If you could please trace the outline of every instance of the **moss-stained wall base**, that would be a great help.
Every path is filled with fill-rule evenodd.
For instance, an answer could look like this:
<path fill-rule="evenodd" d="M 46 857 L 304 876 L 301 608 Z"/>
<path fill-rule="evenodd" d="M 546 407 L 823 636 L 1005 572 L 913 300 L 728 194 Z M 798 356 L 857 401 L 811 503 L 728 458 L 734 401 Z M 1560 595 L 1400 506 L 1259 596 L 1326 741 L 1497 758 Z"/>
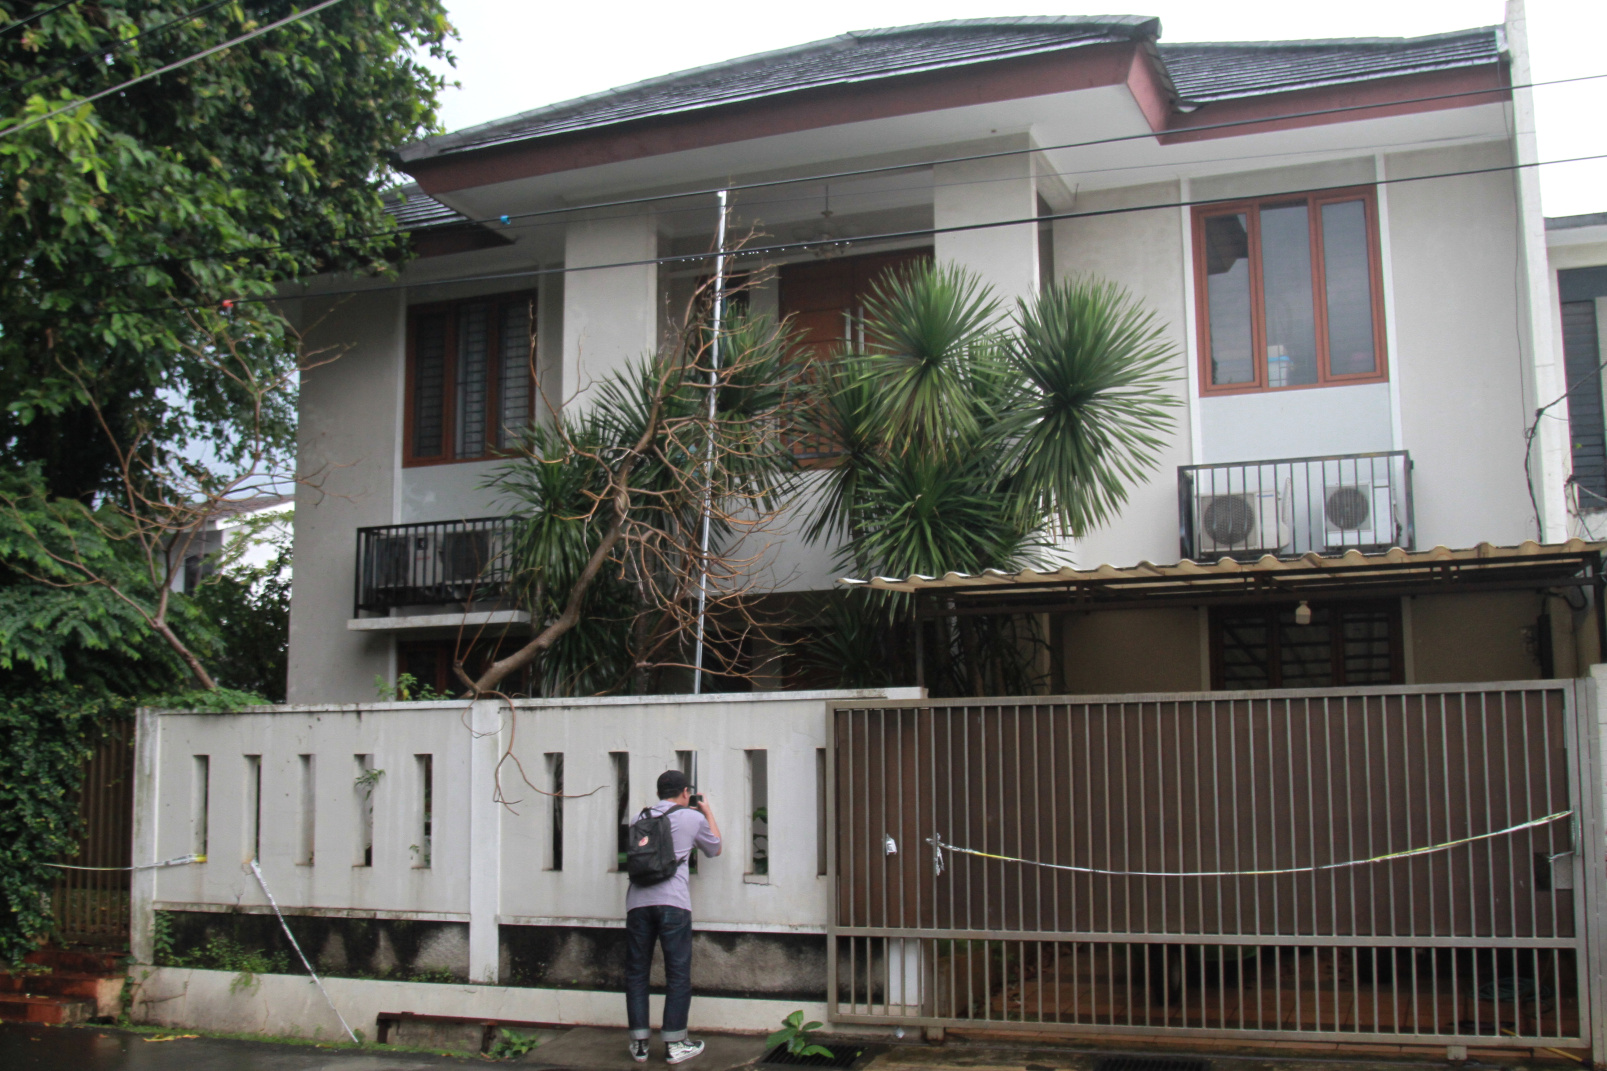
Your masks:
<path fill-rule="evenodd" d="M 711 931 L 696 931 L 693 938 L 692 977 L 694 992 L 700 995 L 824 1001 L 826 991 L 826 937 L 817 934 Z M 499 975 L 505 985 L 623 991 L 626 935 L 622 928 L 501 925 Z M 655 993 L 663 991 L 662 957 L 655 955 L 652 978 Z"/>
<path fill-rule="evenodd" d="M 468 981 L 468 927 L 465 923 L 294 915 L 286 918 L 299 944 L 321 975 L 441 982 Z M 276 917 L 267 913 L 159 912 L 158 917 L 158 958 L 162 965 L 236 971 L 301 973 L 301 966 Z"/>

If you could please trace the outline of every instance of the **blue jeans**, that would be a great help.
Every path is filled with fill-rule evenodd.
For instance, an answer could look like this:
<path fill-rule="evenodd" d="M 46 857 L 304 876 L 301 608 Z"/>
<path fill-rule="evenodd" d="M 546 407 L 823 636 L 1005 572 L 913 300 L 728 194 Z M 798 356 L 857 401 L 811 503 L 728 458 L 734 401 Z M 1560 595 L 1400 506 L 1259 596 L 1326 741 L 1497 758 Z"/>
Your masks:
<path fill-rule="evenodd" d="M 668 906 L 649 906 L 630 910 L 627 914 L 626 998 L 630 1035 L 633 1040 L 650 1038 L 649 980 L 655 942 L 663 947 L 666 994 L 661 1037 L 667 1043 L 686 1039 L 691 996 L 690 972 L 692 945 L 691 913 L 685 909 Z"/>

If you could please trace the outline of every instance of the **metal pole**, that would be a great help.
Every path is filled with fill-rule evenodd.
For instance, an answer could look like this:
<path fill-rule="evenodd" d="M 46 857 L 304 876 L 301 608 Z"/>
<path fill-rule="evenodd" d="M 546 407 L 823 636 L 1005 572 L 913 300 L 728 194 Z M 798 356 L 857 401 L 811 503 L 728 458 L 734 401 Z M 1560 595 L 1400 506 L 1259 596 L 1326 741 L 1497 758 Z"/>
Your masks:
<path fill-rule="evenodd" d="M 719 209 L 716 236 L 717 249 L 710 351 L 709 391 L 707 402 L 708 434 L 705 463 L 705 485 L 700 542 L 699 587 L 694 664 L 693 694 L 700 694 L 703 672 L 708 586 L 708 559 L 711 528 L 715 422 L 717 405 L 717 392 L 723 312 L 726 263 L 725 249 L 728 212 L 728 191 L 723 189 L 717 194 Z"/>

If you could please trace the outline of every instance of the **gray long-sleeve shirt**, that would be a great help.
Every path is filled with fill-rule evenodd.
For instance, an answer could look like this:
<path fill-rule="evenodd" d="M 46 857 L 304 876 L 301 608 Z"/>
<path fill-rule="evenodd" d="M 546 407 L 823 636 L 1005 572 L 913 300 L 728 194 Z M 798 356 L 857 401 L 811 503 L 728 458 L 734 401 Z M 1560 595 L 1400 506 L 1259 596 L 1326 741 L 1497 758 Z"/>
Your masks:
<path fill-rule="evenodd" d="M 722 840 L 713 834 L 706 818 L 698 810 L 687 808 L 675 812 L 669 818 L 672 827 L 674 850 L 680 862 L 673 876 L 665 881 L 649 886 L 630 885 L 627 894 L 627 911 L 640 907 L 657 906 L 671 906 L 691 911 L 689 880 L 689 863 L 693 851 L 700 849 L 710 857 L 720 855 Z M 661 800 L 649 810 L 654 814 L 662 814 L 674 805 L 668 800 Z"/>

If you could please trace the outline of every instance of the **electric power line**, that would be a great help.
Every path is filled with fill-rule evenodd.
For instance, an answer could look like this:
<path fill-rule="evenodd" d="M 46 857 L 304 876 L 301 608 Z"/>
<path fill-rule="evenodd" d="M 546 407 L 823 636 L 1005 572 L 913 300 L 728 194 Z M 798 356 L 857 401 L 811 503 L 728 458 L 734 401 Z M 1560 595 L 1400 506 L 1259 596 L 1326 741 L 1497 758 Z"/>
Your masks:
<path fill-rule="evenodd" d="M 1012 149 L 856 169 L 792 178 L 765 180 L 665 194 L 659 194 L 474 219 L 468 222 L 487 224 L 541 216 L 637 205 L 684 197 L 714 196 L 722 189 L 731 192 L 813 182 L 822 182 L 950 164 L 972 162 L 1045 152 L 1067 150 L 1249 126 L 1258 126 L 1285 121 L 1477 96 L 1607 78 L 1607 72 L 1506 86 L 1311 110 L 1275 116 L 1226 121 L 1169 131 L 1156 131 L 1020 149 Z"/>
<path fill-rule="evenodd" d="M 900 171 L 916 170 L 948 163 L 962 163 L 1037 152 L 1066 150 L 1156 138 L 1162 135 L 1152 132 L 1023 149 L 1014 149 L 791 178 L 739 183 L 723 188 L 729 192 L 811 183 Z M 1423 103 L 1607 78 L 1607 72 L 1509 86 L 1345 106 L 1198 126 L 1177 134 L 1227 129 L 1416 103 Z M 721 188 L 707 188 L 478 218 L 466 217 L 457 223 L 468 225 L 510 224 L 520 220 L 647 204 L 676 199 L 717 195 Z M 251 253 L 327 248 L 405 232 L 405 227 L 392 230 L 360 233 L 325 241 L 265 244 L 183 258 L 169 257 L 120 265 L 103 270 L 120 270 L 164 264 L 177 259 L 222 259 Z"/>
<path fill-rule="evenodd" d="M 0 35 L 3 35 L 78 2 L 78 0 L 64 0 L 44 10 L 39 11 L 0 27 Z"/>
<path fill-rule="evenodd" d="M 314 6 L 242 35 L 169 64 L 36 117 L 0 130 L 0 137 L 10 136 L 105 97 L 178 69 L 214 54 L 315 14 L 336 4 L 342 0 L 323 0 Z"/>
<path fill-rule="evenodd" d="M 86 60 L 103 56 L 108 58 L 143 38 L 147 39 L 177 24 L 206 14 L 234 0 L 214 0 L 209 3 L 152 28 L 139 31 L 130 36 L 104 46 L 88 50 L 45 73 L 0 86 L 0 93 L 16 93 L 39 82 L 49 80 Z"/>
<path fill-rule="evenodd" d="M 1235 203 L 1244 199 L 1237 195 L 1229 197 L 1161 202 L 1113 208 L 1065 212 L 978 223 L 907 229 L 849 238 L 834 237 L 786 242 L 726 251 L 725 256 L 746 258 L 806 251 L 839 245 L 897 241 L 948 234 L 1029 225 L 1062 220 L 1073 220 Z M 630 267 L 696 263 L 715 259 L 720 253 L 710 252 L 676 254 L 591 265 L 535 268 L 407 282 L 225 299 L 223 306 L 282 303 L 291 300 L 361 295 L 467 283 L 498 282 Z M 1551 160 L 1492 166 L 1421 175 L 1377 178 L 1370 185 L 1390 185 L 1518 171 L 1523 169 L 1607 159 L 1606 153 Z M 102 315 L 137 315 L 149 312 L 216 310 L 220 302 L 204 303 L 172 304 L 103 310 Z M 1332 187 L 1311 187 L 1258 194 L 1258 198 L 1291 197 L 1324 192 Z"/>

